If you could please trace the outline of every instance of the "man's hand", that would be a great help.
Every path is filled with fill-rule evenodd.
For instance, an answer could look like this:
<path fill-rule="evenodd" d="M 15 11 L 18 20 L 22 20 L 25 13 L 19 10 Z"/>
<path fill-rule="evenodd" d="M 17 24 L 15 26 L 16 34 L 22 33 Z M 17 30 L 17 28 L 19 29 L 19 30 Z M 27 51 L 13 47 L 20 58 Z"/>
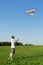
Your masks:
<path fill-rule="evenodd" d="M 18 42 L 20 40 L 18 39 L 15 41 Z"/>

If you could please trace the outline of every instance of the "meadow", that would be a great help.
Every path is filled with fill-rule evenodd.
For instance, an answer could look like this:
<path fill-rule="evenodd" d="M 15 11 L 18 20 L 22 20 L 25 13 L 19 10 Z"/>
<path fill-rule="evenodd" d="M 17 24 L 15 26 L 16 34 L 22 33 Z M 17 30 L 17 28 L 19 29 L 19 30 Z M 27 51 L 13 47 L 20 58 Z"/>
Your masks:
<path fill-rule="evenodd" d="M 10 51 L 10 46 L 0 46 L 0 65 L 43 65 L 43 46 L 16 46 L 16 52 L 12 61 L 8 59 L 8 58 Z"/>

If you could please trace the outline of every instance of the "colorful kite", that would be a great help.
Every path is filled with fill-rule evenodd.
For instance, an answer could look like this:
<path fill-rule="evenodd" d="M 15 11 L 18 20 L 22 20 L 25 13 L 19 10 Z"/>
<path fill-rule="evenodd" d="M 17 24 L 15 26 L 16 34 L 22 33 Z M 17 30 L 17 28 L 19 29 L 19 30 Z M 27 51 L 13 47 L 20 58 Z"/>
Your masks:
<path fill-rule="evenodd" d="M 33 9 L 30 9 L 32 10 L 26 10 L 26 13 L 30 15 L 35 17 L 35 18 L 39 19 L 39 17 L 33 13 L 37 10 Z"/>

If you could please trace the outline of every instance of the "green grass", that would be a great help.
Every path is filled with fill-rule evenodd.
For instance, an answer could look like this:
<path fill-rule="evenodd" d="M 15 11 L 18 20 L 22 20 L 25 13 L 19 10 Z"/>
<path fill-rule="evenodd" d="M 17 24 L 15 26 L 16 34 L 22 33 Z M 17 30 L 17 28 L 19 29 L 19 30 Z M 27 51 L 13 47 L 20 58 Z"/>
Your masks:
<path fill-rule="evenodd" d="M 0 65 L 43 65 L 43 46 L 16 46 L 16 52 L 14 56 L 13 61 L 8 60 L 8 58 L 10 51 L 10 47 L 8 46 L 0 46 Z"/>

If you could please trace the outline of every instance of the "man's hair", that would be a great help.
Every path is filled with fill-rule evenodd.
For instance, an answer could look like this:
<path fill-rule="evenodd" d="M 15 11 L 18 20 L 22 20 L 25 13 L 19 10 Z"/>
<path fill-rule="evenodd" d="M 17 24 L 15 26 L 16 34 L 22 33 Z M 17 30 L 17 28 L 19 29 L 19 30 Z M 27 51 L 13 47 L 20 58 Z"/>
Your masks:
<path fill-rule="evenodd" d="M 16 37 L 12 36 L 10 37 L 13 39 Z"/>

